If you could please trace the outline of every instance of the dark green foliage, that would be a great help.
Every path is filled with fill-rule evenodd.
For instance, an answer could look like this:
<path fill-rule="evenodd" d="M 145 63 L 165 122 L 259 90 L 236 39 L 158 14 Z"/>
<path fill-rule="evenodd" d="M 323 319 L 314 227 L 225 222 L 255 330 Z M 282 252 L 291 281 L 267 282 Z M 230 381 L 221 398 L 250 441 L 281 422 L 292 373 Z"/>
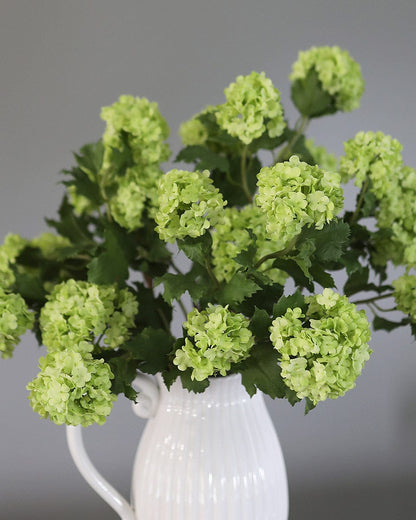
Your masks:
<path fill-rule="evenodd" d="M 138 368 L 145 373 L 154 374 L 164 371 L 168 368 L 169 355 L 172 351 L 174 343 L 173 337 L 162 329 L 155 329 L 151 327 L 147 327 L 139 333 L 122 347 L 129 352 L 131 358 L 138 361 Z"/>
<path fill-rule="evenodd" d="M 189 392 L 200 393 L 204 392 L 207 387 L 208 387 L 210 383 L 209 379 L 204 379 L 203 381 L 199 381 L 192 379 L 191 375 L 193 370 L 189 368 L 185 371 L 180 373 L 180 377 L 183 388 L 189 391 Z"/>
<path fill-rule="evenodd" d="M 295 293 L 289 296 L 282 296 L 274 306 L 273 309 L 273 317 L 275 318 L 284 315 L 289 308 L 293 308 L 297 307 L 301 308 L 305 313 L 306 309 L 306 305 L 304 296 L 297 290 Z"/>
<path fill-rule="evenodd" d="M 137 394 L 131 384 L 136 377 L 137 369 L 137 362 L 124 356 L 118 356 L 108 360 L 107 361 L 114 375 L 114 379 L 112 381 L 112 391 L 115 395 L 122 393 L 130 400 L 135 401 Z"/>
<path fill-rule="evenodd" d="M 337 110 L 334 97 L 324 90 L 316 72 L 315 69 L 311 69 L 304 79 L 298 79 L 293 82 L 291 88 L 291 97 L 294 104 L 302 115 L 310 118 L 314 118 L 335 113 Z"/>
<path fill-rule="evenodd" d="M 279 364 L 278 352 L 273 347 L 270 342 L 257 343 L 251 350 L 249 358 L 243 361 L 234 367 L 233 371 L 241 373 L 242 378 L 242 382 L 251 397 L 259 390 L 267 394 L 273 398 L 281 398 L 285 397 L 287 388 L 281 376 L 281 370 Z"/>

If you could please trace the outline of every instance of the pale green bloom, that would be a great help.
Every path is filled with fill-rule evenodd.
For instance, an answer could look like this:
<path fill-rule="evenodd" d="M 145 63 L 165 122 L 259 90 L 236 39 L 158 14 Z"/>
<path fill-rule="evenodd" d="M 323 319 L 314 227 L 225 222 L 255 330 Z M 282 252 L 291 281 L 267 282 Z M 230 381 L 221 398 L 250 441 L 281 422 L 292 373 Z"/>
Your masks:
<path fill-rule="evenodd" d="M 340 160 L 340 171 L 344 182 L 354 177 L 356 186 L 361 187 L 367 177 L 371 180 L 371 190 L 376 196 L 380 200 L 391 192 L 396 187 L 399 173 L 403 166 L 401 151 L 402 151 L 402 146 L 397 140 L 380 132 L 358 132 L 355 137 L 344 144 L 345 154 Z"/>
<path fill-rule="evenodd" d="M 412 321 L 416 322 L 416 276 L 407 274 L 400 277 L 391 283 L 395 289 L 394 296 L 398 309 L 404 313 L 409 315 Z"/>
<path fill-rule="evenodd" d="M 143 226 L 142 215 L 145 208 L 146 192 L 140 184 L 136 182 L 134 174 L 130 170 L 120 179 L 116 193 L 110 200 L 110 208 L 111 214 L 116 222 L 121 226 L 129 230 L 133 230 Z"/>
<path fill-rule="evenodd" d="M 241 361 L 249 356 L 249 352 L 254 343 L 254 339 L 249 328 L 249 320 L 239 313 L 233 313 L 226 307 L 209 304 L 206 310 L 200 311 L 194 309 L 189 313 L 183 326 L 189 336 L 185 340 L 185 345 L 176 351 L 174 362 L 180 370 L 184 371 L 188 368 L 192 368 L 192 378 L 201 381 L 213 375 L 221 374 L 223 377 L 231 369 L 231 364 Z"/>
<path fill-rule="evenodd" d="M 327 92 L 334 98 L 336 107 L 340 110 L 346 112 L 359 107 L 361 97 L 364 91 L 364 83 L 361 72 L 361 67 L 350 55 L 348 51 L 340 49 L 338 46 L 324 46 L 320 47 L 313 47 L 306 51 L 299 51 L 298 59 L 293 65 L 290 80 L 293 81 L 305 79 L 311 70 L 315 70 L 322 85 L 323 90 Z"/>
<path fill-rule="evenodd" d="M 256 203 L 266 215 L 266 228 L 272 239 L 286 243 L 300 232 L 303 226 L 310 225 L 320 229 L 328 222 L 333 219 L 343 207 L 343 194 L 340 184 L 340 176 L 335 172 L 327 172 L 316 166 L 312 166 L 300 161 L 297 156 L 292 156 L 289 161 L 278 163 L 271 167 L 262 168 L 258 176 L 259 193 L 256 197 Z"/>
<path fill-rule="evenodd" d="M 138 309 L 138 304 L 133 295 L 127 289 L 117 290 L 115 286 L 97 285 L 82 281 L 76 281 L 71 279 L 56 286 L 53 291 L 48 297 L 48 301 L 42 309 L 40 317 L 40 324 L 43 342 L 49 352 L 67 349 L 73 349 L 83 341 L 92 341 L 105 333 L 104 344 L 112 348 L 118 347 L 130 337 L 129 329 L 134 326 L 134 319 Z"/>
<path fill-rule="evenodd" d="M 225 208 L 221 220 L 217 223 L 212 233 L 213 242 L 212 247 L 212 255 L 215 275 L 219 281 L 225 280 L 229 282 L 240 266 L 234 259 L 238 254 L 247 249 L 253 240 L 249 233 L 250 229 L 256 236 L 256 243 L 257 251 L 255 259 L 256 261 L 266 255 L 283 249 L 286 244 L 278 238 L 270 240 L 266 231 L 266 215 L 256 206 L 250 204 L 241 208 L 235 207 Z M 275 282 L 283 284 L 287 277 L 286 273 L 271 267 L 272 259 L 260 265 L 260 271 L 264 271 L 267 276 Z"/>
<path fill-rule="evenodd" d="M 15 281 L 15 276 L 12 267 L 15 263 L 16 259 L 24 248 L 28 244 L 27 240 L 16 234 L 8 234 L 5 238 L 4 243 L 0 247 L 0 288 L 6 289 L 11 287 Z"/>
<path fill-rule="evenodd" d="M 9 293 L 0 288 L 0 350 L 2 358 L 11 358 L 14 348 L 20 342 L 20 336 L 24 334 L 28 329 L 32 328 L 34 321 L 34 314 L 30 312 L 24 300 L 19 294 Z"/>
<path fill-rule="evenodd" d="M 30 241 L 30 246 L 39 248 L 41 251 L 43 256 L 48 259 L 55 259 L 60 250 L 71 247 L 71 243 L 69 239 L 60 235 L 55 234 L 50 232 L 45 232 Z"/>
<path fill-rule="evenodd" d="M 288 309 L 284 316 L 278 317 L 272 322 L 270 339 L 281 356 L 282 376 L 289 388 L 295 391 L 299 398 L 307 397 L 314 403 L 330 398 L 335 399 L 354 387 L 356 378 L 360 375 L 365 362 L 369 359 L 370 351 L 368 345 L 370 329 L 364 310 L 357 311 L 356 306 L 348 301 L 347 296 L 341 296 L 330 289 L 324 289 L 322 294 L 305 298 L 308 308 L 305 316 L 300 308 Z"/>
<path fill-rule="evenodd" d="M 311 153 L 317 165 L 324 170 L 329 171 L 338 171 L 338 160 L 335 155 L 327 151 L 325 147 L 316 145 L 313 139 L 306 139 L 306 145 L 308 149 Z"/>
<path fill-rule="evenodd" d="M 227 101 L 218 107 L 216 114 L 218 125 L 231 135 L 238 138 L 244 143 L 249 144 L 255 139 L 261 136 L 266 130 L 270 137 L 276 137 L 282 134 L 285 126 L 283 111 L 280 101 L 280 93 L 273 85 L 270 79 L 266 77 L 264 72 L 258 73 L 253 71 L 250 75 L 237 77 L 235 83 L 231 83 L 224 91 Z"/>
<path fill-rule="evenodd" d="M 55 351 L 40 359 L 41 372 L 27 387 L 30 392 L 29 398 L 33 409 L 44 418 L 48 418 L 57 424 L 78 425 L 87 426 L 94 423 L 103 424 L 110 413 L 116 397 L 111 391 L 111 381 L 114 377 L 108 364 L 102 359 L 95 359 L 82 347 L 66 351 Z"/>
<path fill-rule="evenodd" d="M 193 117 L 193 118 L 181 124 L 179 132 L 182 142 L 185 146 L 200 145 L 204 145 L 208 137 L 208 132 L 203 124 L 197 117 Z"/>
<path fill-rule="evenodd" d="M 158 194 L 158 209 L 155 219 L 157 225 L 156 229 L 161 239 L 172 244 L 175 240 L 189 237 L 195 238 L 204 235 L 206 230 L 217 223 L 223 210 L 224 203 L 221 193 L 214 186 L 207 170 L 200 172 L 192 172 L 173 169 L 160 179 Z"/>
<path fill-rule="evenodd" d="M 167 161 L 170 155 L 169 146 L 164 142 L 169 135 L 169 129 L 165 120 L 160 114 L 157 103 L 151 102 L 145 98 L 136 98 L 132 96 L 122 95 L 117 102 L 110 106 L 102 108 L 101 117 L 107 124 L 103 139 L 105 150 L 104 164 L 111 160 L 112 153 L 111 149 L 123 150 L 126 145 L 130 148 L 136 165 L 145 166 Z"/>

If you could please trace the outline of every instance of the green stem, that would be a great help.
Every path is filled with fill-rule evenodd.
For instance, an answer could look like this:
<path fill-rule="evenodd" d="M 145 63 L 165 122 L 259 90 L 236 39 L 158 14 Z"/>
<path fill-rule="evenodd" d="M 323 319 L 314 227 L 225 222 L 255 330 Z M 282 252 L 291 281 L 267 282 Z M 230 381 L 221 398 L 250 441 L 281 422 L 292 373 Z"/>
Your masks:
<path fill-rule="evenodd" d="M 298 235 L 293 238 L 285 248 L 279 251 L 268 254 L 262 257 L 254 266 L 255 269 L 258 269 L 260 266 L 262 264 L 268 260 L 278 258 L 285 255 L 286 254 L 291 251 L 294 247 L 298 238 Z"/>
<path fill-rule="evenodd" d="M 242 187 L 245 194 L 247 198 L 250 203 L 252 202 L 252 197 L 248 186 L 247 179 L 247 170 L 246 166 L 247 152 L 248 149 L 247 144 L 243 149 L 241 157 L 241 175 Z"/>
<path fill-rule="evenodd" d="M 350 224 L 354 223 L 357 219 L 360 211 L 364 202 L 364 197 L 368 189 L 369 185 L 369 177 L 367 176 L 364 183 L 362 188 L 360 194 L 357 204 L 357 206 L 349 222 Z"/>
<path fill-rule="evenodd" d="M 162 310 L 158 308 L 157 307 L 157 311 L 161 319 L 163 325 L 166 330 L 169 334 L 171 334 L 170 327 L 168 322 Z"/>
<path fill-rule="evenodd" d="M 180 308 L 184 316 L 184 317 L 186 321 L 188 313 L 181 299 L 178 299 L 177 301 Z"/>
<path fill-rule="evenodd" d="M 208 257 L 205 262 L 205 266 L 210 277 L 214 284 L 217 289 L 221 286 L 220 285 L 215 275 L 209 262 L 209 261 Z"/>
<path fill-rule="evenodd" d="M 304 133 L 307 128 L 309 124 L 310 120 L 307 116 L 302 115 L 298 120 L 295 125 L 295 133 L 292 138 L 287 145 L 283 147 L 277 157 L 276 163 L 278 162 L 282 162 L 283 160 L 287 160 L 290 156 L 293 148 L 297 142 L 300 136 Z"/>
<path fill-rule="evenodd" d="M 370 303 L 383 299 L 391 297 L 395 294 L 393 293 L 386 293 L 388 294 L 381 295 L 366 299 L 354 301 L 353 303 L 357 305 L 359 304 Z"/>

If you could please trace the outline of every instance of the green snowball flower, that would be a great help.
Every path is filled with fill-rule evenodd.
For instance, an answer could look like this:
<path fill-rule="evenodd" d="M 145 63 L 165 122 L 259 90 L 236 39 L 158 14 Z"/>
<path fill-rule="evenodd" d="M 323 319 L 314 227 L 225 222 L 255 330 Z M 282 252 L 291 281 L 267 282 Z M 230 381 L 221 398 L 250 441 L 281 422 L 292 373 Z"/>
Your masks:
<path fill-rule="evenodd" d="M 179 132 L 182 142 L 185 146 L 204 145 L 208 137 L 208 132 L 203 124 L 197 117 L 193 117 L 193 118 L 181 124 Z"/>
<path fill-rule="evenodd" d="M 16 234 L 7 234 L 3 243 L 0 247 L 0 288 L 7 289 L 13 285 L 15 281 L 15 276 L 12 267 L 14 265 L 17 258 L 28 242 L 27 240 Z"/>
<path fill-rule="evenodd" d="M 146 166 L 168 161 L 170 154 L 169 146 L 164 142 L 169 135 L 169 128 L 165 120 L 160 114 L 157 103 L 151 102 L 145 98 L 136 98 L 132 96 L 122 95 L 117 102 L 110 106 L 102 108 L 101 117 L 108 124 L 102 138 L 105 148 L 105 156 L 104 160 L 105 166 L 112 159 L 113 150 L 124 151 L 126 144 L 131 151 L 135 165 Z"/>
<path fill-rule="evenodd" d="M 409 316 L 413 322 L 416 322 L 416 276 L 407 274 L 405 274 L 392 282 L 394 289 L 394 297 L 398 309 Z"/>
<path fill-rule="evenodd" d="M 254 339 L 249 327 L 249 320 L 239 313 L 233 313 L 226 307 L 209 304 L 207 310 L 199 311 L 195 308 L 188 314 L 187 319 L 183 326 L 189 336 L 185 340 L 185 345 L 176 351 L 174 362 L 182 372 L 192 367 L 192 378 L 201 381 L 211 376 L 219 374 L 225 376 L 230 369 L 232 363 L 236 363 L 248 357 L 250 349 L 254 344 Z"/>
<path fill-rule="evenodd" d="M 283 249 L 287 245 L 278 238 L 270 240 L 266 231 L 266 215 L 256 206 L 250 204 L 242 208 L 234 207 L 226 208 L 221 219 L 216 225 L 212 233 L 212 254 L 215 276 L 220 281 L 229 281 L 241 266 L 233 259 L 239 254 L 247 249 L 253 241 L 249 229 L 256 235 L 256 241 L 257 251 L 255 259 L 256 261 L 266 255 Z M 287 274 L 275 268 L 271 268 L 273 261 L 272 259 L 263 263 L 259 269 L 274 282 L 283 284 L 287 278 Z"/>
<path fill-rule="evenodd" d="M 213 184 L 208 170 L 201 172 L 192 172 L 173 169 L 159 180 L 158 201 L 159 206 L 155 218 L 157 225 L 156 230 L 162 240 L 173 243 L 178 239 L 189 237 L 195 238 L 203 235 L 206 230 L 218 222 L 225 204 L 219 191 Z"/>
<path fill-rule="evenodd" d="M 343 207 L 343 192 L 340 186 L 340 177 L 338 173 L 325 171 L 316 166 L 312 166 L 300 161 L 297 156 L 292 156 L 289 161 L 262 168 L 258 176 L 259 193 L 256 197 L 256 203 L 266 214 L 266 228 L 272 239 L 281 240 L 285 245 L 294 237 L 299 234 L 303 226 L 311 225 L 321 230 L 325 223 L 333 219 Z"/>
<path fill-rule="evenodd" d="M 45 232 L 30 241 L 30 246 L 39 248 L 42 254 L 46 259 L 51 260 L 57 259 L 59 252 L 63 249 L 70 247 L 72 245 L 69 239 L 66 237 L 49 232 Z"/>
<path fill-rule="evenodd" d="M 217 107 L 216 117 L 219 126 L 225 130 L 231 135 L 239 139 L 247 145 L 260 136 L 266 131 L 270 137 L 276 137 L 282 134 L 286 125 L 284 120 L 283 111 L 280 101 L 280 93 L 273 85 L 270 79 L 266 77 L 264 72 L 258 73 L 253 71 L 249 76 L 237 76 L 235 83 L 231 83 L 224 91 L 227 101 L 223 104 Z"/>
<path fill-rule="evenodd" d="M 116 193 L 110 200 L 110 208 L 111 214 L 115 221 L 121 226 L 131 231 L 139 228 L 143 226 L 142 216 L 145 208 L 146 192 L 140 184 L 136 181 L 134 173 L 130 170 L 120 179 Z"/>
<path fill-rule="evenodd" d="M 305 144 L 307 148 L 310 152 L 315 160 L 316 165 L 317 165 L 322 169 L 326 171 L 338 171 L 338 160 L 335 155 L 327 151 L 325 147 L 316 145 L 313 139 L 307 139 Z"/>
<path fill-rule="evenodd" d="M 364 310 L 357 311 L 356 306 L 348 301 L 347 297 L 341 296 L 330 289 L 324 289 L 323 293 L 305 298 L 308 308 L 305 315 L 300 308 L 288 309 L 284 316 L 278 317 L 272 322 L 270 339 L 281 356 L 282 377 L 289 388 L 295 391 L 299 398 L 308 397 L 314 404 L 327 398 L 335 399 L 354 387 L 356 378 L 360 375 L 365 362 L 369 359 L 371 351 L 368 346 L 370 335 L 370 328 Z"/>
<path fill-rule="evenodd" d="M 32 328 L 34 321 L 34 314 L 30 312 L 23 298 L 18 294 L 10 293 L 0 288 L 0 350 L 2 358 L 8 358 L 12 357 L 15 345 L 19 344 L 20 338 L 27 330 Z"/>
<path fill-rule="evenodd" d="M 83 341 L 92 341 L 96 338 L 105 335 L 104 344 L 112 348 L 117 348 L 129 338 L 130 334 L 129 329 L 134 326 L 134 319 L 138 309 L 138 304 L 133 295 L 127 289 L 117 290 L 115 286 L 97 285 L 82 281 L 76 281 L 71 279 L 56 286 L 53 291 L 48 297 L 48 301 L 42 309 L 40 317 L 40 326 L 42 334 L 42 339 L 49 352 L 58 350 L 73 349 Z"/>
<path fill-rule="evenodd" d="M 319 47 L 313 47 L 306 51 L 299 51 L 298 60 L 293 64 L 292 71 L 290 78 L 292 82 L 305 79 L 311 70 L 315 70 L 324 90 L 334 98 L 336 108 L 342 111 L 347 112 L 359 107 L 361 97 L 364 91 L 364 83 L 361 72 L 361 67 L 350 55 L 348 51 L 340 49 L 338 46 L 323 46 Z"/>
<path fill-rule="evenodd" d="M 111 381 L 114 377 L 108 364 L 102 359 L 94 359 L 91 354 L 85 352 L 83 348 L 75 349 L 66 351 L 55 351 L 40 359 L 41 372 L 26 388 L 31 391 L 29 397 L 32 408 L 44 418 L 48 418 L 57 424 L 78 425 L 87 426 L 94 423 L 103 424 L 110 413 L 116 397 L 111 391 Z"/>
<path fill-rule="evenodd" d="M 358 132 L 355 137 L 344 144 L 345 154 L 340 160 L 340 171 L 344 183 L 351 178 L 355 178 L 355 184 L 360 188 L 368 176 L 371 181 L 371 189 L 375 196 L 380 200 L 391 192 L 396 186 L 398 174 L 403 166 L 401 151 L 402 151 L 402 146 L 397 140 L 380 132 Z"/>

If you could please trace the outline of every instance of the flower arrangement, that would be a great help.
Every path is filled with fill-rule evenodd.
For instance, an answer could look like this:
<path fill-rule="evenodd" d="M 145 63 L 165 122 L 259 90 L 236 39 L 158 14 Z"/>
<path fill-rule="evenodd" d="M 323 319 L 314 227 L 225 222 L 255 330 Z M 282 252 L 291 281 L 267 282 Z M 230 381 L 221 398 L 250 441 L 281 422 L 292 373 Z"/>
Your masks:
<path fill-rule="evenodd" d="M 11 357 L 21 335 L 30 328 L 48 352 L 40 361 L 40 374 L 28 384 L 30 404 L 42 417 L 70 425 L 104 423 L 119 393 L 135 401 L 132 383 L 137 371 L 161 375 L 168 388 L 177 378 L 188 391 L 203 392 L 214 378 L 239 373 L 250 396 L 259 390 L 274 398 L 287 398 L 292 405 L 304 399 L 306 412 L 326 398 L 335 399 L 353 387 L 370 355 L 370 324 L 358 304 L 367 304 L 372 313 L 373 328 L 389 330 L 409 324 L 416 335 L 416 277 L 409 272 L 416 267 L 416 170 L 403 164 L 399 142 L 380 132 L 361 132 L 345 143 L 345 154 L 338 160 L 305 136 L 310 119 L 358 108 L 364 86 L 360 66 L 346 51 L 336 47 L 315 47 L 300 53 L 290 75 L 292 100 L 300 115 L 294 127 L 286 120 L 278 91 L 263 72 L 240 76 L 225 89 L 225 103 L 208 107 L 181 125 L 179 132 L 184 146 L 175 159 L 179 167 L 164 174 L 161 165 L 170 158 L 168 126 L 154 101 L 126 96 L 101 111 L 107 128 L 99 142 L 85 145 L 74 156 L 76 165 L 63 172 L 66 190 L 56 219 L 45 220 L 52 230 L 30 240 L 10 233 L 0 247 L 0 351 L 3 358 Z M 358 193 L 354 211 L 345 211 L 342 184 L 354 180 Z M 183 312 L 183 337 L 171 335 L 173 311 Z M 387 268 L 392 264 L 405 267 L 405 275 L 388 283 Z M 183 272 L 174 263 L 178 254 L 189 258 L 189 268 Z M 338 292 L 332 273 L 344 272 L 343 295 Z M 383 316 L 394 309 L 405 314 L 399 323 Z M 386 310 L 377 303 L 384 298 L 393 298 L 396 306 Z M 270 151 L 270 161 L 264 166 L 259 158 L 266 156 Z M 356 299 L 355 293 L 368 292 L 366 298 Z"/>

